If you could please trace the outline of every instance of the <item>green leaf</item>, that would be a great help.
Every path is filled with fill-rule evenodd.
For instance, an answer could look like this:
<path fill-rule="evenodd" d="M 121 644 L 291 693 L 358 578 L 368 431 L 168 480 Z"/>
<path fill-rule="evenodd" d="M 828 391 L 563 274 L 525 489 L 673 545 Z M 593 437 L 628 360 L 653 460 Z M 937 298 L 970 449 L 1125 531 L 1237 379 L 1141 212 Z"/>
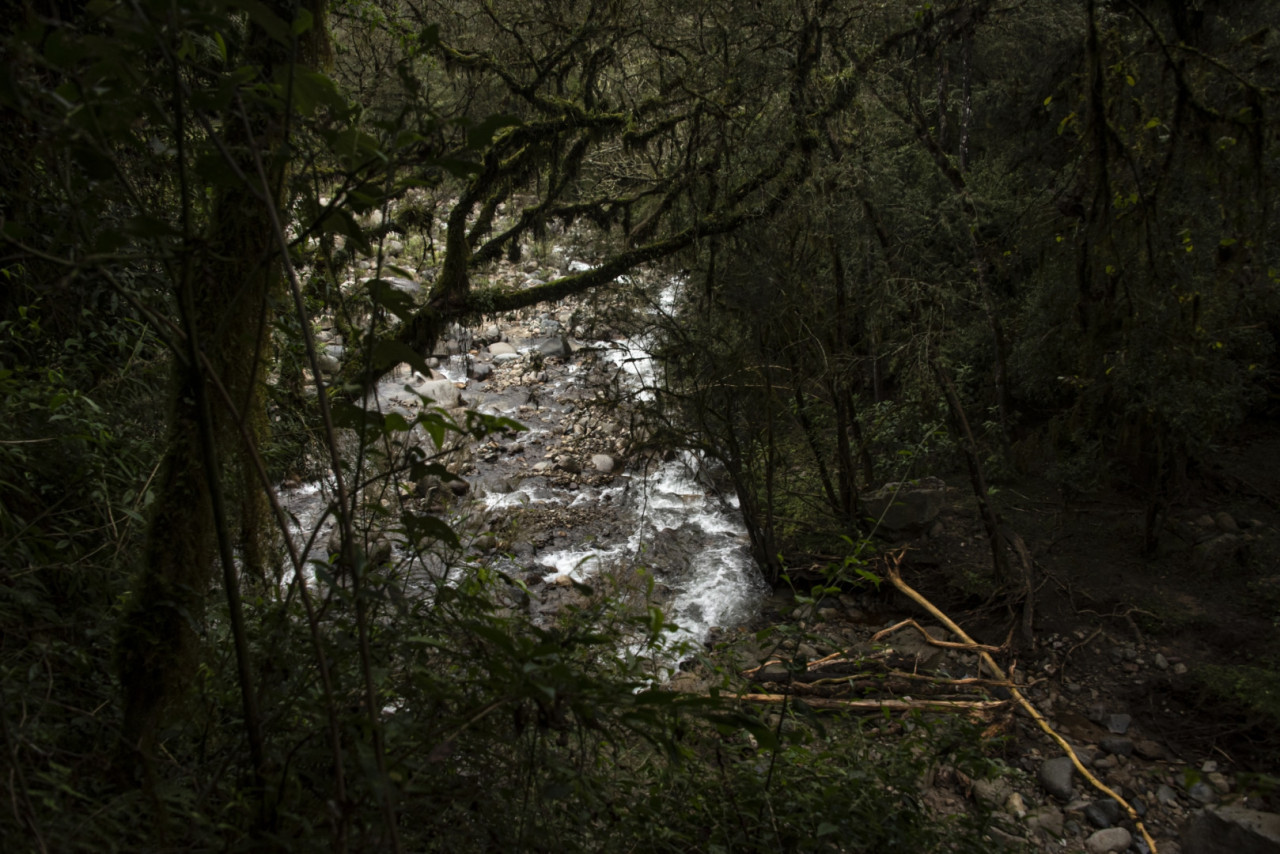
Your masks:
<path fill-rule="evenodd" d="M 338 207 L 331 210 L 329 214 L 322 219 L 318 226 L 321 233 L 330 233 L 342 235 L 351 242 L 352 248 L 365 254 L 372 254 L 372 248 L 363 231 L 352 212 L 344 207 Z"/>
<path fill-rule="evenodd" d="M 372 354 L 370 364 L 371 369 L 378 371 L 389 369 L 403 362 L 407 363 L 425 376 L 430 376 L 430 370 L 422 356 L 402 342 L 384 339 L 375 343 Z"/>
<path fill-rule="evenodd" d="M 393 314 L 402 321 L 409 321 L 417 311 L 417 305 L 411 295 L 395 287 L 385 279 L 374 278 L 369 280 L 364 284 L 371 298 L 375 303 Z M 423 374 L 430 375 L 425 370 Z M 399 361 L 407 361 L 406 358 Z"/>
<path fill-rule="evenodd" d="M 314 24 L 314 19 L 312 13 L 305 8 L 299 8 L 297 17 L 293 20 L 291 30 L 294 35 L 301 35 L 311 30 Z"/>
<path fill-rule="evenodd" d="M 401 517 L 401 521 L 404 526 L 406 534 L 412 542 L 420 544 L 426 541 L 439 541 L 453 547 L 459 547 L 459 542 L 456 532 L 445 522 L 437 517 L 425 514 L 417 514 L 405 512 Z"/>
<path fill-rule="evenodd" d="M 326 75 L 305 69 L 295 67 L 293 79 L 293 95 L 295 107 L 301 115 L 312 115 L 318 107 L 324 107 L 336 115 L 346 115 L 348 106 L 333 80 Z"/>

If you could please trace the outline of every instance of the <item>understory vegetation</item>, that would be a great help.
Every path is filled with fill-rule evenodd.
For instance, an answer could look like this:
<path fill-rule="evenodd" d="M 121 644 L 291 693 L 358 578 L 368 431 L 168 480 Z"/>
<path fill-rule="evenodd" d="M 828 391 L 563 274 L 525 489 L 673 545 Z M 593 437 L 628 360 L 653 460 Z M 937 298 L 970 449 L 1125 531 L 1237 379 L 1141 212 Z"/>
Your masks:
<path fill-rule="evenodd" d="M 798 701 L 771 716 L 740 702 L 733 670 L 706 649 L 687 649 L 715 678 L 696 695 L 666 690 L 657 665 L 673 629 L 634 577 L 588 587 L 550 623 L 532 619 L 522 584 L 493 568 L 444 510 L 409 503 L 403 484 L 456 482 L 447 447 L 520 431 L 516 421 L 422 403 L 415 418 L 366 411 L 363 394 L 403 363 L 426 375 L 448 332 L 565 299 L 592 303 L 653 343 L 662 371 L 638 413 L 652 449 L 697 449 L 724 467 L 766 579 L 840 590 L 868 582 L 875 524 L 862 500 L 880 485 L 963 468 L 990 522 L 993 590 L 1021 595 L 989 486 L 1032 471 L 1073 495 L 1104 485 L 1140 495 L 1147 512 L 1137 549 L 1159 554 L 1172 508 L 1216 444 L 1245 422 L 1273 425 L 1280 323 L 1277 211 L 1280 7 L 1141 0 L 948 0 L 934 3 L 549 0 L 22 0 L 0 24 L 0 771 L 5 850 L 670 851 L 994 851 L 981 811 L 942 820 L 923 806 L 920 782 L 942 763 L 982 778 L 999 746 L 962 721 L 824 718 Z M 338 533 L 303 560 L 276 485 L 291 478 L 324 479 Z M 1277 665 L 1264 660 L 1247 677 L 1272 720 Z M 568 244 L 591 265 L 560 268 L 552 251 Z M 1209 689 L 1241 694 L 1240 674 L 1221 670 Z M 321 330 L 342 336 L 340 365 L 317 342 Z M 649 282 L 682 282 L 665 303 Z M 519 283 L 503 277 L 520 261 L 534 264 Z"/>

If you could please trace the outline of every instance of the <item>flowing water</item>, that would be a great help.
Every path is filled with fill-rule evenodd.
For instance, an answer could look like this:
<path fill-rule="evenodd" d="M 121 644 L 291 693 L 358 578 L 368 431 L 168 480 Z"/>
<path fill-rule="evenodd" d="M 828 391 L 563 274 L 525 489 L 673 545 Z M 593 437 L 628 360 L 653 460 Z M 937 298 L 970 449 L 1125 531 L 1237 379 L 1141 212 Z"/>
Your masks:
<path fill-rule="evenodd" d="M 495 451 L 493 440 L 473 449 L 473 466 L 466 475 L 472 498 L 463 514 L 483 513 L 494 530 L 512 510 L 542 509 L 572 521 L 539 541 L 522 542 L 515 551 L 491 554 L 487 560 L 515 577 L 540 579 L 552 590 L 563 577 L 588 583 L 601 572 L 628 572 L 640 565 L 653 575 L 668 619 L 680 627 L 671 640 L 704 642 L 715 627 L 729 628 L 752 617 L 768 589 L 754 563 L 734 499 L 712 487 L 703 459 L 686 452 L 646 468 L 623 468 L 607 477 L 593 473 L 588 459 L 584 477 L 565 478 L 545 461 L 565 450 L 572 415 L 593 394 L 588 384 L 601 374 L 584 367 L 593 359 L 611 369 L 642 400 L 655 381 L 655 366 L 641 341 L 596 342 L 563 360 L 550 360 L 536 382 L 523 384 L 510 380 L 527 362 L 510 358 L 494 364 L 494 379 L 488 382 L 466 381 L 465 355 L 440 366 L 440 373 L 461 386 L 465 405 L 484 413 L 515 418 L 529 429 Z M 294 533 L 302 541 L 319 525 L 314 541 L 322 552 L 334 522 L 321 519 L 329 502 L 330 485 L 314 481 L 286 494 L 286 506 L 299 522 Z M 365 405 L 412 416 L 418 411 L 418 398 L 405 384 L 423 386 L 422 378 L 403 372 L 384 381 Z M 483 529 L 473 517 L 451 519 L 458 528 Z M 537 342 L 516 342 L 525 353 L 537 346 Z"/>

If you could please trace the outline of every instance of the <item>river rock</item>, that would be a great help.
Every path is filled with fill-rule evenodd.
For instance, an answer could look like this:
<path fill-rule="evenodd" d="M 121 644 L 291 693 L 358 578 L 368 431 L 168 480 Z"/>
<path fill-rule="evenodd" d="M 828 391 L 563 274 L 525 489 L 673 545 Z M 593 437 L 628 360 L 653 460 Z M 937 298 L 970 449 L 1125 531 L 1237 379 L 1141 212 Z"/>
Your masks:
<path fill-rule="evenodd" d="M 1026 819 L 1027 826 L 1032 830 L 1040 829 L 1055 837 L 1062 837 L 1064 829 L 1064 816 L 1062 811 L 1055 806 L 1048 805 L 1037 808 L 1029 813 Z"/>
<path fill-rule="evenodd" d="M 500 341 L 496 341 L 488 345 L 488 349 L 491 354 L 496 357 L 502 355 L 518 355 L 516 350 L 511 344 Z"/>
<path fill-rule="evenodd" d="M 578 459 L 572 456 L 566 455 L 558 458 L 557 463 L 558 468 L 571 474 L 579 474 L 582 470 L 582 464 Z"/>
<path fill-rule="evenodd" d="M 597 454 L 592 456 L 592 464 L 596 471 L 605 474 L 609 474 L 613 472 L 616 464 L 612 456 L 605 454 Z"/>
<path fill-rule="evenodd" d="M 461 403 L 461 392 L 451 380 L 434 380 L 423 383 L 416 391 L 430 398 L 438 405 L 446 409 L 457 408 Z"/>
<path fill-rule="evenodd" d="M 1120 820 L 1122 810 L 1118 802 L 1109 797 L 1086 806 L 1084 813 L 1086 818 L 1095 828 L 1110 828 Z"/>
<path fill-rule="evenodd" d="M 1192 815 L 1182 835 L 1184 854 L 1274 854 L 1280 850 L 1280 815 L 1263 812 L 1233 805 L 1202 809 Z"/>
<path fill-rule="evenodd" d="M 1038 774 L 1038 778 L 1042 786 L 1049 794 L 1062 801 L 1070 800 L 1074 792 L 1073 780 L 1075 769 L 1070 757 L 1065 756 L 1045 761 L 1040 767 Z"/>
<path fill-rule="evenodd" d="M 941 511 L 945 498 L 945 483 L 937 478 L 927 477 L 915 482 L 890 483 L 878 490 L 862 497 L 859 502 L 861 511 L 865 516 L 877 521 L 880 529 L 894 536 L 913 536 L 922 532 L 935 520 Z"/>
<path fill-rule="evenodd" d="M 1120 852 L 1126 850 L 1132 842 L 1132 837 L 1129 831 L 1123 828 L 1116 827 L 1099 830 L 1090 836 L 1085 843 L 1087 851 L 1091 854 L 1109 854 L 1109 852 Z"/>
<path fill-rule="evenodd" d="M 326 352 L 318 354 L 317 359 L 317 363 L 321 371 L 328 374 L 337 374 L 341 369 L 341 364 L 339 360 Z"/>
<path fill-rule="evenodd" d="M 534 344 L 535 350 L 544 357 L 555 357 L 562 358 L 570 354 L 569 347 L 565 339 L 561 336 L 556 336 L 539 341 Z"/>
<path fill-rule="evenodd" d="M 476 362 L 469 366 L 469 375 L 477 381 L 483 381 L 487 380 L 492 376 L 493 370 L 492 364 L 488 362 Z"/>

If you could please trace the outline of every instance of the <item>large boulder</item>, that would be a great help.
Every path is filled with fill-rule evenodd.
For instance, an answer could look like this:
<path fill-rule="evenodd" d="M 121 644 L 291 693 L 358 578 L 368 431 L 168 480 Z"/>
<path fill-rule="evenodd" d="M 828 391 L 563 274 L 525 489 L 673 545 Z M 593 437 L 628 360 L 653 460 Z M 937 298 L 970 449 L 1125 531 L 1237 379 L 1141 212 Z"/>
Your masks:
<path fill-rule="evenodd" d="M 1280 814 L 1263 812 L 1234 805 L 1205 808 L 1192 815 L 1182 833 L 1183 854 L 1274 854 L 1280 851 Z"/>
<path fill-rule="evenodd" d="M 453 381 L 445 379 L 428 381 L 419 386 L 416 391 L 432 399 L 437 405 L 447 409 L 455 408 L 461 405 L 461 392 L 456 386 Z"/>
<path fill-rule="evenodd" d="M 860 498 L 860 507 L 863 515 L 876 521 L 878 530 L 896 537 L 909 537 L 922 533 L 938 516 L 944 504 L 946 485 L 939 478 L 927 477 L 913 482 L 889 483 L 877 491 L 865 495 Z"/>
<path fill-rule="evenodd" d="M 516 349 L 510 344 L 506 342 L 496 341 L 488 345 L 489 352 L 494 356 L 505 355 L 513 355 L 517 353 Z"/>

